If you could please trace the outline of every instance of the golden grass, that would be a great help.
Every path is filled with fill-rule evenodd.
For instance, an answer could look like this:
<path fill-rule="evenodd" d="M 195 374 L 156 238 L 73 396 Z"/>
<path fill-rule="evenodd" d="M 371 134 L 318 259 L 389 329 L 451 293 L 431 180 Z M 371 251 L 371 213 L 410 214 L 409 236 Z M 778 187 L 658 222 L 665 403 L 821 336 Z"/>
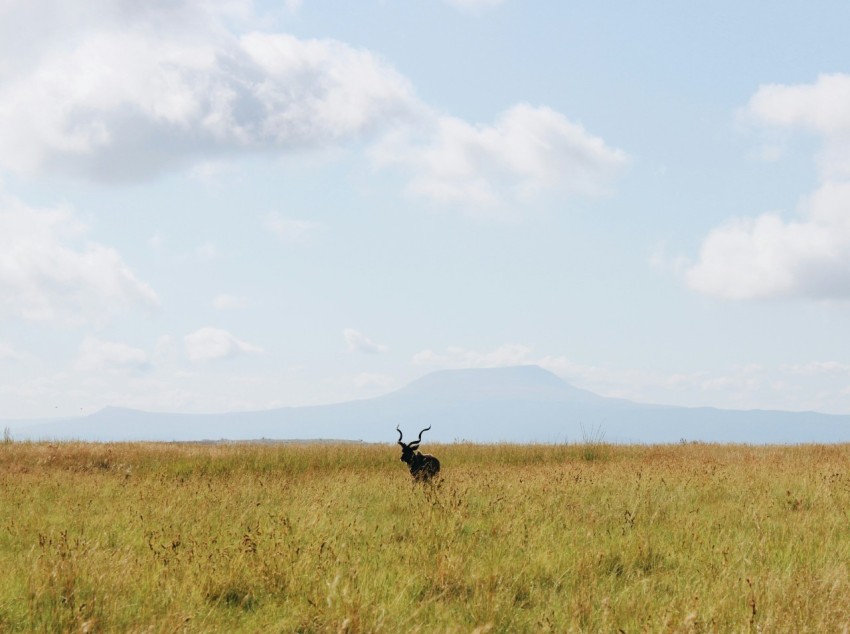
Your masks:
<path fill-rule="evenodd" d="M 429 445 L 442 462 L 444 478 L 437 486 L 414 486 L 395 446 L 311 445 L 0 444 L 0 632 L 617 632 L 848 631 L 850 617 L 850 446 L 763 447 L 694 445 L 648 447 L 607 445 L 517 446 Z"/>

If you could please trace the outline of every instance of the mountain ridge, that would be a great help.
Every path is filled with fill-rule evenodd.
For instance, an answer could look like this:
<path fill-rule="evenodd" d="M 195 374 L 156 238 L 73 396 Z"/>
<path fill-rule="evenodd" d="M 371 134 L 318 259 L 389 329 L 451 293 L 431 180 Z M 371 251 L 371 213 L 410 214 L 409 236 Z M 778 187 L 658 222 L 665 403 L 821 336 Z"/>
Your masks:
<path fill-rule="evenodd" d="M 374 398 L 323 405 L 208 414 L 150 412 L 111 405 L 86 416 L 12 427 L 13 438 L 32 440 L 137 441 L 177 441 L 277 439 L 327 439 L 394 442 L 396 424 L 408 435 L 431 425 L 426 442 L 582 442 L 590 429 L 612 442 L 665 443 L 695 440 L 710 442 L 779 443 L 850 442 L 850 416 L 765 410 L 727 410 L 707 407 L 693 408 L 638 403 L 605 397 L 574 386 L 539 366 L 515 366 L 502 368 L 440 370 L 428 374 L 391 393 Z"/>

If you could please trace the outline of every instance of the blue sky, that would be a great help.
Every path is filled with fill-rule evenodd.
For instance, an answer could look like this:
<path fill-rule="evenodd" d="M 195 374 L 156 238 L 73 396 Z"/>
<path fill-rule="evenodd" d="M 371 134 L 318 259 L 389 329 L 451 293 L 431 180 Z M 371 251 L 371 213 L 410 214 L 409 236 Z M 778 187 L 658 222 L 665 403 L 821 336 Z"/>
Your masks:
<path fill-rule="evenodd" d="M 0 419 L 85 414 L 109 405 L 179 412 L 231 411 L 334 402 L 383 394 L 435 369 L 536 363 L 596 393 L 648 402 L 850 413 L 850 338 L 845 334 L 850 294 L 850 81 L 845 42 L 850 10 L 844 3 L 724 3 L 563 3 L 513 0 L 205 1 L 172 2 L 0 0 Z"/>

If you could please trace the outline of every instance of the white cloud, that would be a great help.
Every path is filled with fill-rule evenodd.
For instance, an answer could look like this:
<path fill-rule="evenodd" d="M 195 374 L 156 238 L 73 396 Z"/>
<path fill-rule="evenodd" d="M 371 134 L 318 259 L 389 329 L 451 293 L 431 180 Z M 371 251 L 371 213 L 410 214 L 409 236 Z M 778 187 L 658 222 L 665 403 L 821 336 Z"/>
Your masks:
<path fill-rule="evenodd" d="M 362 333 L 354 329 L 346 328 L 343 333 L 347 346 L 348 352 L 357 352 L 369 354 L 375 354 L 384 352 L 388 350 L 388 346 L 377 343 Z"/>
<path fill-rule="evenodd" d="M 179 343 L 171 335 L 161 335 L 157 340 L 152 355 L 152 362 L 158 367 L 174 367 L 180 364 L 180 356 Z"/>
<path fill-rule="evenodd" d="M 799 402 L 794 400 L 790 394 L 777 391 L 772 384 L 776 377 L 775 370 L 755 364 L 740 365 L 710 370 L 695 370 L 684 372 L 667 372 L 642 368 L 618 368 L 577 363 L 561 357 L 557 367 L 549 368 L 574 385 L 607 397 L 622 398 L 638 402 L 693 407 L 699 407 L 711 405 L 729 408 L 768 408 L 770 403 L 784 402 L 790 409 L 799 409 Z"/>
<path fill-rule="evenodd" d="M 24 361 L 30 358 L 30 355 L 20 350 L 14 346 L 6 342 L 0 341 L 0 361 Z"/>
<path fill-rule="evenodd" d="M 189 177 L 210 187 L 219 185 L 226 179 L 237 181 L 239 177 L 232 163 L 222 160 L 202 160 L 191 167 L 188 173 Z"/>
<path fill-rule="evenodd" d="M 780 366 L 780 370 L 793 375 L 808 376 L 835 375 L 846 375 L 850 374 L 850 364 L 834 361 L 813 361 L 808 363 L 798 364 L 784 364 Z"/>
<path fill-rule="evenodd" d="M 503 4 L 506 0 L 444 0 L 445 3 L 459 9 L 469 12 L 479 12 L 483 10 Z"/>
<path fill-rule="evenodd" d="M 850 228 L 842 218 L 827 218 L 822 215 L 824 208 L 837 204 L 846 206 L 850 221 L 850 184 L 826 184 L 807 201 L 804 220 L 787 222 L 775 214 L 764 214 L 755 218 L 736 219 L 711 231 L 703 243 L 698 262 L 686 271 L 687 282 L 694 289 L 702 293 L 725 299 L 753 299 L 792 296 L 823 298 L 850 297 Z"/>
<path fill-rule="evenodd" d="M 248 303 L 247 298 L 240 296 L 236 296 L 228 294 L 219 294 L 213 301 L 213 306 L 218 310 L 229 310 L 242 309 L 246 307 Z"/>
<path fill-rule="evenodd" d="M 303 0 L 284 0 L 283 3 L 285 8 L 291 13 L 296 13 L 301 7 L 303 3 Z"/>
<path fill-rule="evenodd" d="M 283 242 L 289 243 L 305 241 L 309 236 L 321 227 L 319 223 L 303 220 L 285 217 L 273 212 L 266 215 L 263 223 L 266 228 L 276 235 L 277 238 Z"/>
<path fill-rule="evenodd" d="M 711 231 L 702 243 L 699 260 L 685 270 L 685 279 L 692 288 L 702 293 L 724 299 L 755 299 L 779 297 L 830 298 L 850 299 L 850 75 L 822 75 L 813 85 L 770 85 L 761 87 L 751 99 L 745 111 L 746 116 L 757 123 L 782 130 L 804 129 L 821 136 L 822 148 L 817 158 L 820 164 L 821 184 L 798 204 L 796 219 L 787 220 L 777 213 L 766 213 L 753 217 L 732 219 Z"/>
<path fill-rule="evenodd" d="M 550 108 L 519 104 L 501 114 L 493 125 L 475 125 L 451 116 L 434 117 L 432 126 L 415 138 L 410 130 L 400 130 L 377 145 L 372 151 L 373 161 L 382 166 L 399 165 L 408 169 L 411 175 L 407 192 L 436 202 L 465 208 L 473 212 L 531 201 L 548 192 L 557 192 L 566 196 L 596 196 L 607 192 L 611 180 L 629 161 L 622 150 L 609 147 L 603 140 L 590 134 L 582 127 Z"/>
<path fill-rule="evenodd" d="M 82 25 L 66 15 L 66 20 L 80 32 L 55 42 L 44 42 L 21 63 L 28 72 L 0 74 L 0 164 L 17 172 L 56 170 L 108 181 L 142 179 L 172 166 L 207 162 L 221 154 L 272 149 L 281 151 L 353 141 L 410 115 L 420 107 L 407 80 L 371 53 L 334 40 L 303 40 L 289 35 L 252 32 L 237 36 L 228 32 L 221 17 L 211 18 L 206 2 L 182 2 L 179 19 L 169 23 L 175 11 L 161 5 L 132 11 L 116 0 L 99 3 L 124 15 L 124 20 L 94 20 L 94 26 Z M 201 27 L 190 24 L 189 15 L 199 15 Z"/>
<path fill-rule="evenodd" d="M 821 74 L 813 84 L 792 85 L 770 84 L 761 86 L 749 101 L 745 112 L 759 122 L 782 127 L 803 127 L 827 136 L 850 134 L 850 111 L 846 108 L 850 100 L 850 74 Z"/>
<path fill-rule="evenodd" d="M 120 311 L 138 307 L 149 309 L 158 307 L 159 303 L 156 292 L 136 277 L 115 249 L 86 239 L 87 228 L 68 207 L 44 210 L 30 208 L 17 200 L 0 192 L 0 311 L 29 320 L 75 325 L 88 322 L 103 323 Z"/>
<path fill-rule="evenodd" d="M 823 181 L 850 179 L 850 75 L 838 73 L 820 75 L 814 83 L 798 85 L 772 84 L 760 87 L 750 100 L 743 112 L 744 118 L 764 127 L 768 131 L 783 135 L 792 130 L 801 130 L 817 134 L 823 143 L 816 161 Z M 770 144 L 763 148 L 771 157 L 779 154 L 775 147 L 783 144 L 774 142 L 772 148 Z"/>
<path fill-rule="evenodd" d="M 354 385 L 358 388 L 362 389 L 373 388 L 385 389 L 393 385 L 396 382 L 394 378 L 385 374 L 375 373 L 359 373 L 353 379 Z"/>
<path fill-rule="evenodd" d="M 332 39 L 301 39 L 287 34 L 260 32 L 263 22 L 250 0 L 181 0 L 171 3 L 133 3 L 126 0 L 103 0 L 85 7 L 49 0 L 33 0 L 30 7 L 17 3 L 0 16 L 0 54 L 14 61 L 0 70 L 0 166 L 21 173 L 61 172 L 109 182 L 145 179 L 170 169 L 184 169 L 196 179 L 218 179 L 229 157 L 240 153 L 340 148 L 365 140 L 382 139 L 371 153 L 376 165 L 399 167 L 409 173 L 408 193 L 473 213 L 517 206 L 552 192 L 568 196 L 592 196 L 607 192 L 611 181 L 627 161 L 627 156 L 552 109 L 521 104 L 510 108 L 491 125 L 473 124 L 448 115 L 437 115 L 417 98 L 408 80 L 375 54 Z M 286 238 L 312 228 L 292 224 L 304 221 L 281 219 L 276 230 Z M 454 5 L 471 10 L 497 4 L 499 0 L 453 0 Z M 301 2 L 289 0 L 288 10 L 296 11 Z M 4 47 L 3 35 L 16 41 Z"/>
<path fill-rule="evenodd" d="M 163 247 L 166 241 L 166 239 L 161 233 L 157 232 L 148 240 L 148 243 L 153 251 L 160 251 Z"/>
<path fill-rule="evenodd" d="M 426 349 L 414 355 L 411 361 L 416 365 L 428 365 L 447 368 L 486 368 L 533 364 L 537 363 L 531 358 L 531 348 L 518 344 L 505 344 L 490 352 L 482 352 L 454 346 L 448 347 L 444 353 L 439 353 L 430 349 Z"/>
<path fill-rule="evenodd" d="M 150 363 L 147 353 L 143 350 L 124 343 L 105 341 L 88 335 L 80 345 L 79 352 L 75 365 L 76 371 L 91 372 L 137 372 L 150 368 Z"/>
<path fill-rule="evenodd" d="M 250 354 L 257 354 L 265 352 L 262 348 L 238 339 L 233 335 L 225 330 L 211 327 L 204 327 L 184 337 L 184 342 L 189 359 L 194 362 L 202 362 L 232 357 L 243 353 Z"/>

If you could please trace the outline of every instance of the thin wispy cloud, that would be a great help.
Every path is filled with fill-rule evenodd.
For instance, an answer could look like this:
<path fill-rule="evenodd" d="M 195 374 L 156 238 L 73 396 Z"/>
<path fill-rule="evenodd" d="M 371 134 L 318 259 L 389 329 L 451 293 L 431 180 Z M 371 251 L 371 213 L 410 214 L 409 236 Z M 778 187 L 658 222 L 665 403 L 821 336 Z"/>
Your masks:
<path fill-rule="evenodd" d="M 368 354 L 376 354 L 388 351 L 388 346 L 376 342 L 359 331 L 351 328 L 346 328 L 343 332 L 343 336 L 345 340 L 348 352 L 356 352 Z"/>
<path fill-rule="evenodd" d="M 263 223 L 264 227 L 272 232 L 281 242 L 288 243 L 297 243 L 306 241 L 314 234 L 322 228 L 322 225 L 316 222 L 302 219 L 287 217 L 275 212 L 271 212 L 265 216 Z"/>
<path fill-rule="evenodd" d="M 832 375 L 840 376 L 843 375 L 850 375 L 850 364 L 837 361 L 813 361 L 808 363 L 786 364 L 781 364 L 780 369 L 784 372 L 795 375 L 809 376 Z"/>
<path fill-rule="evenodd" d="M 229 358 L 244 354 L 260 354 L 264 352 L 264 348 L 239 339 L 226 330 L 212 327 L 204 327 L 184 337 L 184 342 L 188 358 L 193 362 L 206 362 Z"/>
<path fill-rule="evenodd" d="M 385 389 L 392 386 L 396 383 L 394 378 L 388 375 L 380 373 L 372 373 L 364 372 L 356 375 L 353 379 L 354 384 L 357 388 L 364 389 L 372 389 L 370 388 Z"/>
<path fill-rule="evenodd" d="M 519 344 L 505 344 L 493 350 L 485 352 L 467 349 L 459 346 L 450 346 L 441 353 L 428 348 L 417 353 L 412 357 L 412 363 L 415 365 L 445 368 L 489 368 L 532 364 L 531 347 Z"/>
<path fill-rule="evenodd" d="M 240 310 L 246 308 L 249 304 L 247 297 L 228 294 L 223 293 L 216 296 L 213 301 L 213 307 L 219 311 Z"/>
<path fill-rule="evenodd" d="M 18 349 L 16 346 L 4 341 L 0 341 L 0 361 L 9 361 L 20 362 L 28 360 L 31 355 Z"/>
<path fill-rule="evenodd" d="M 477 14 L 482 12 L 485 10 L 504 4 L 507 0 L 442 0 L 448 5 L 466 12 Z"/>
<path fill-rule="evenodd" d="M 134 372 L 140 372 L 150 368 L 150 361 L 148 355 L 144 350 L 124 343 L 104 340 L 88 335 L 80 345 L 78 357 L 75 363 L 75 370 L 82 372 L 117 372 L 121 373 Z"/>
<path fill-rule="evenodd" d="M 208 262 L 216 259 L 219 255 L 219 249 L 216 244 L 210 241 L 206 241 L 194 248 L 194 257 L 201 262 Z"/>
<path fill-rule="evenodd" d="M 45 209 L 32 208 L 0 190 L 0 312 L 32 321 L 69 325 L 92 323 L 103 324 L 125 310 L 155 310 L 160 304 L 157 293 L 135 275 L 116 249 L 89 239 L 87 225 L 68 207 Z"/>

